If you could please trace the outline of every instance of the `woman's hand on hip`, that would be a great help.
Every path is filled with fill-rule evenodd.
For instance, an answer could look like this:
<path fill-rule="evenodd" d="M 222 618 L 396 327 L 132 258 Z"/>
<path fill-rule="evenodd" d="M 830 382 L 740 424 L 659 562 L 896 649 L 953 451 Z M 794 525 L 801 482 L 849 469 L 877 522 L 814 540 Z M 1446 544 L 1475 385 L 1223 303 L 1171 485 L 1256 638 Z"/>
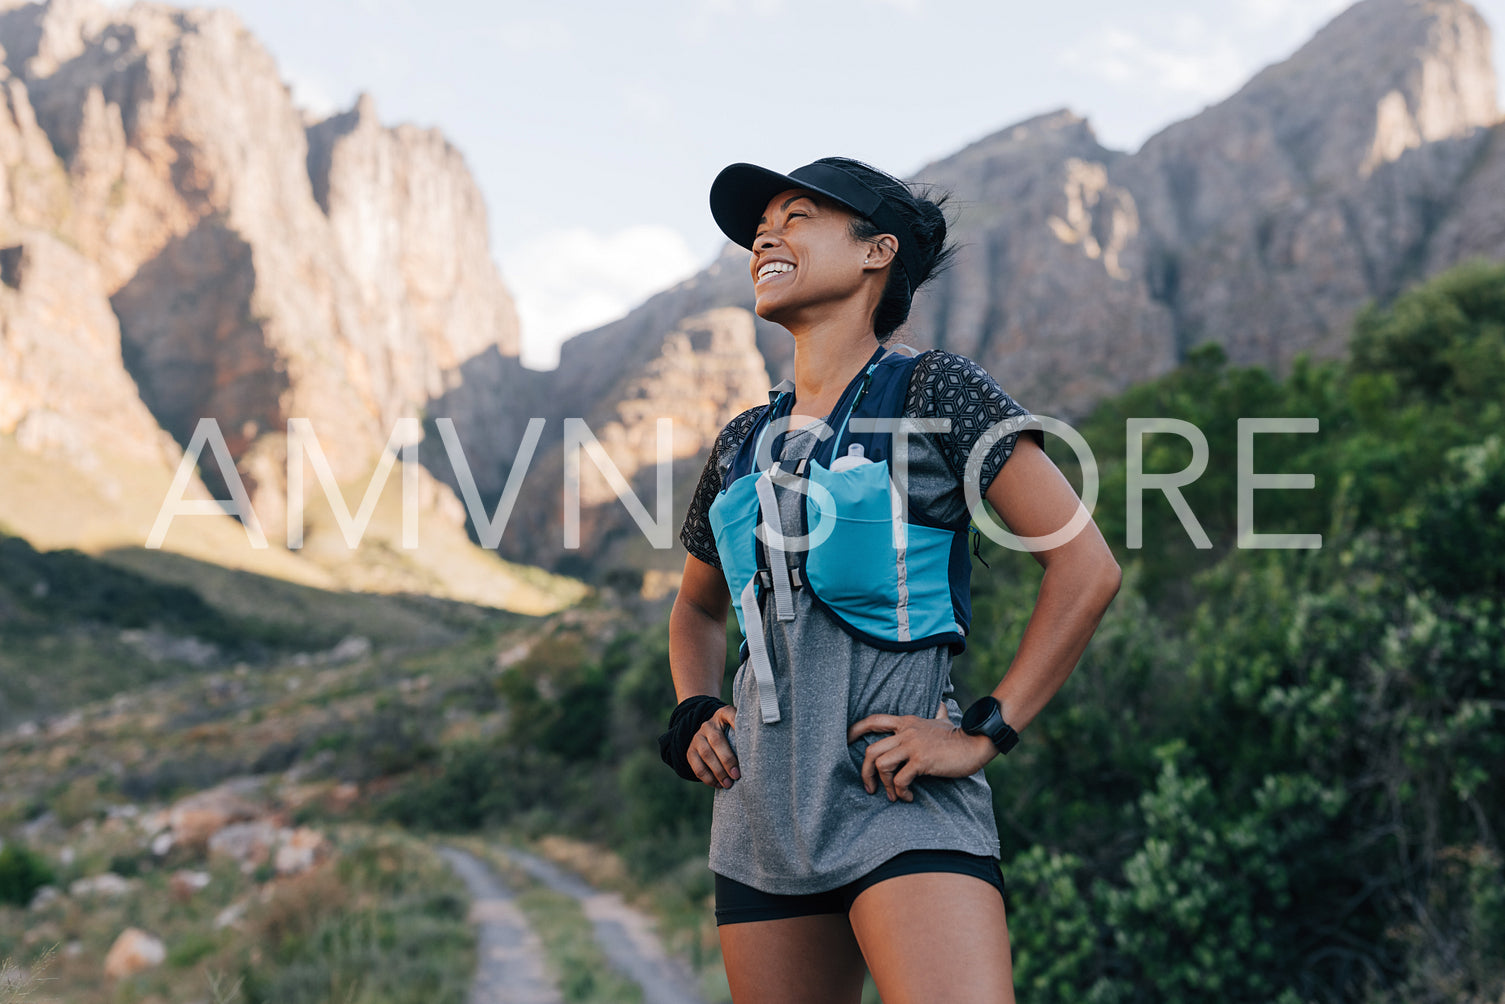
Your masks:
<path fill-rule="evenodd" d="M 736 708 L 730 705 L 725 705 L 717 710 L 700 728 L 687 749 L 686 760 L 698 778 L 706 784 L 719 788 L 729 788 L 740 776 L 736 756 L 725 733 L 727 728 L 735 728 Z"/>
<path fill-rule="evenodd" d="M 928 719 L 917 716 L 870 715 L 849 727 L 847 738 L 849 745 L 869 733 L 890 733 L 887 737 L 874 742 L 867 747 L 861 771 L 864 788 L 872 795 L 881 784 L 891 802 L 896 800 L 913 801 L 911 786 L 919 776 L 967 777 L 985 765 L 998 751 L 986 736 L 969 735 L 952 725 L 943 701 L 935 717 Z"/>

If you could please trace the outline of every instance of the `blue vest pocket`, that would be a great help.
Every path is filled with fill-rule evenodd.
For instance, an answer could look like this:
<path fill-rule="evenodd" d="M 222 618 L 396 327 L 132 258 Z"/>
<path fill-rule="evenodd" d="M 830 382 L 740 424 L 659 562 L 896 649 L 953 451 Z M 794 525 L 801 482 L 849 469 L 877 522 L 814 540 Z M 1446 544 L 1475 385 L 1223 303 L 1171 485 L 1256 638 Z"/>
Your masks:
<path fill-rule="evenodd" d="M 717 496 L 708 509 L 708 516 L 740 629 L 746 637 L 746 627 L 740 599 L 742 589 L 757 570 L 755 530 L 760 516 L 755 486 L 756 477 L 745 477 L 737 480 Z"/>
<path fill-rule="evenodd" d="M 887 460 L 833 472 L 816 463 L 810 466 L 809 478 L 829 492 L 829 511 L 820 504 L 820 493 L 814 491 L 806 498 L 807 520 L 813 537 L 821 520 L 832 520 L 830 535 L 805 556 L 805 577 L 817 596 L 852 627 L 875 638 L 903 642 L 961 630 L 956 623 L 950 586 L 949 566 L 953 535 L 952 531 L 903 522 L 902 510 L 897 513 Z"/>

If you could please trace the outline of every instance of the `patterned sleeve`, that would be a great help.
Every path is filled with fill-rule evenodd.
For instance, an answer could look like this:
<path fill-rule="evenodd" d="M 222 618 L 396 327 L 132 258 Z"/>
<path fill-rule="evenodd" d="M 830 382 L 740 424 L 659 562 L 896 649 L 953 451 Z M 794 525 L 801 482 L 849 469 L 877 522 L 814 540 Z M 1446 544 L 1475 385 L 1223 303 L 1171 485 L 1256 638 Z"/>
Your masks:
<path fill-rule="evenodd" d="M 938 350 L 925 353 L 917 363 L 908 388 L 905 415 L 951 419 L 950 432 L 935 437 L 950 468 L 959 481 L 965 481 L 969 458 L 975 449 L 983 453 L 978 485 L 983 496 L 1013 451 L 1019 434 L 1028 430 L 1043 447 L 1043 433 L 1037 418 L 1005 392 L 979 364 L 961 355 Z"/>
<path fill-rule="evenodd" d="M 680 532 L 680 540 L 691 555 L 719 569 L 720 561 L 709 519 L 709 507 L 721 490 L 724 472 L 730 465 L 741 442 L 764 409 L 756 407 L 740 413 L 724 427 L 713 445 L 699 479 Z"/>

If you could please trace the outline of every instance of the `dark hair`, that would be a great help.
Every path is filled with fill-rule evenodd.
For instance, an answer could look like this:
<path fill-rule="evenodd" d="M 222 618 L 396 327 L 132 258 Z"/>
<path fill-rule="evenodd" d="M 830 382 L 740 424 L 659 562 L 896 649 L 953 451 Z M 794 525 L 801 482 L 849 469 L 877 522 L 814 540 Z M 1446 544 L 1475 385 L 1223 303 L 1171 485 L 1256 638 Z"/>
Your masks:
<path fill-rule="evenodd" d="M 922 264 L 919 275 L 910 276 L 898 258 L 894 258 L 887 282 L 873 319 L 875 335 L 880 342 L 886 341 L 908 318 L 914 293 L 927 281 L 948 266 L 957 249 L 955 243 L 947 243 L 947 222 L 941 209 L 950 202 L 950 194 L 925 185 L 912 186 L 867 164 L 849 158 L 827 157 L 815 162 L 836 167 L 856 177 L 878 194 L 909 228 L 910 233 L 893 235 L 901 241 L 912 237 L 917 246 Z M 871 241 L 884 231 L 866 217 L 856 216 L 850 226 L 850 234 L 856 241 Z"/>

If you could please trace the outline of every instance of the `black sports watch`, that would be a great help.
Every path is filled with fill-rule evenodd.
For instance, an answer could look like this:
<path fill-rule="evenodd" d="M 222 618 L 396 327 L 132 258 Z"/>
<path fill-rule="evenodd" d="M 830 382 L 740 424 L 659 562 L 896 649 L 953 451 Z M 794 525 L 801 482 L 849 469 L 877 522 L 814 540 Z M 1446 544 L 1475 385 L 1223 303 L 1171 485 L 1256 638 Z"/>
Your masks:
<path fill-rule="evenodd" d="M 1008 754 L 1019 742 L 1019 734 L 1003 720 L 999 703 L 993 696 L 985 696 L 973 703 L 963 714 L 961 728 L 963 732 L 972 735 L 984 735 L 990 739 L 1001 754 Z"/>

